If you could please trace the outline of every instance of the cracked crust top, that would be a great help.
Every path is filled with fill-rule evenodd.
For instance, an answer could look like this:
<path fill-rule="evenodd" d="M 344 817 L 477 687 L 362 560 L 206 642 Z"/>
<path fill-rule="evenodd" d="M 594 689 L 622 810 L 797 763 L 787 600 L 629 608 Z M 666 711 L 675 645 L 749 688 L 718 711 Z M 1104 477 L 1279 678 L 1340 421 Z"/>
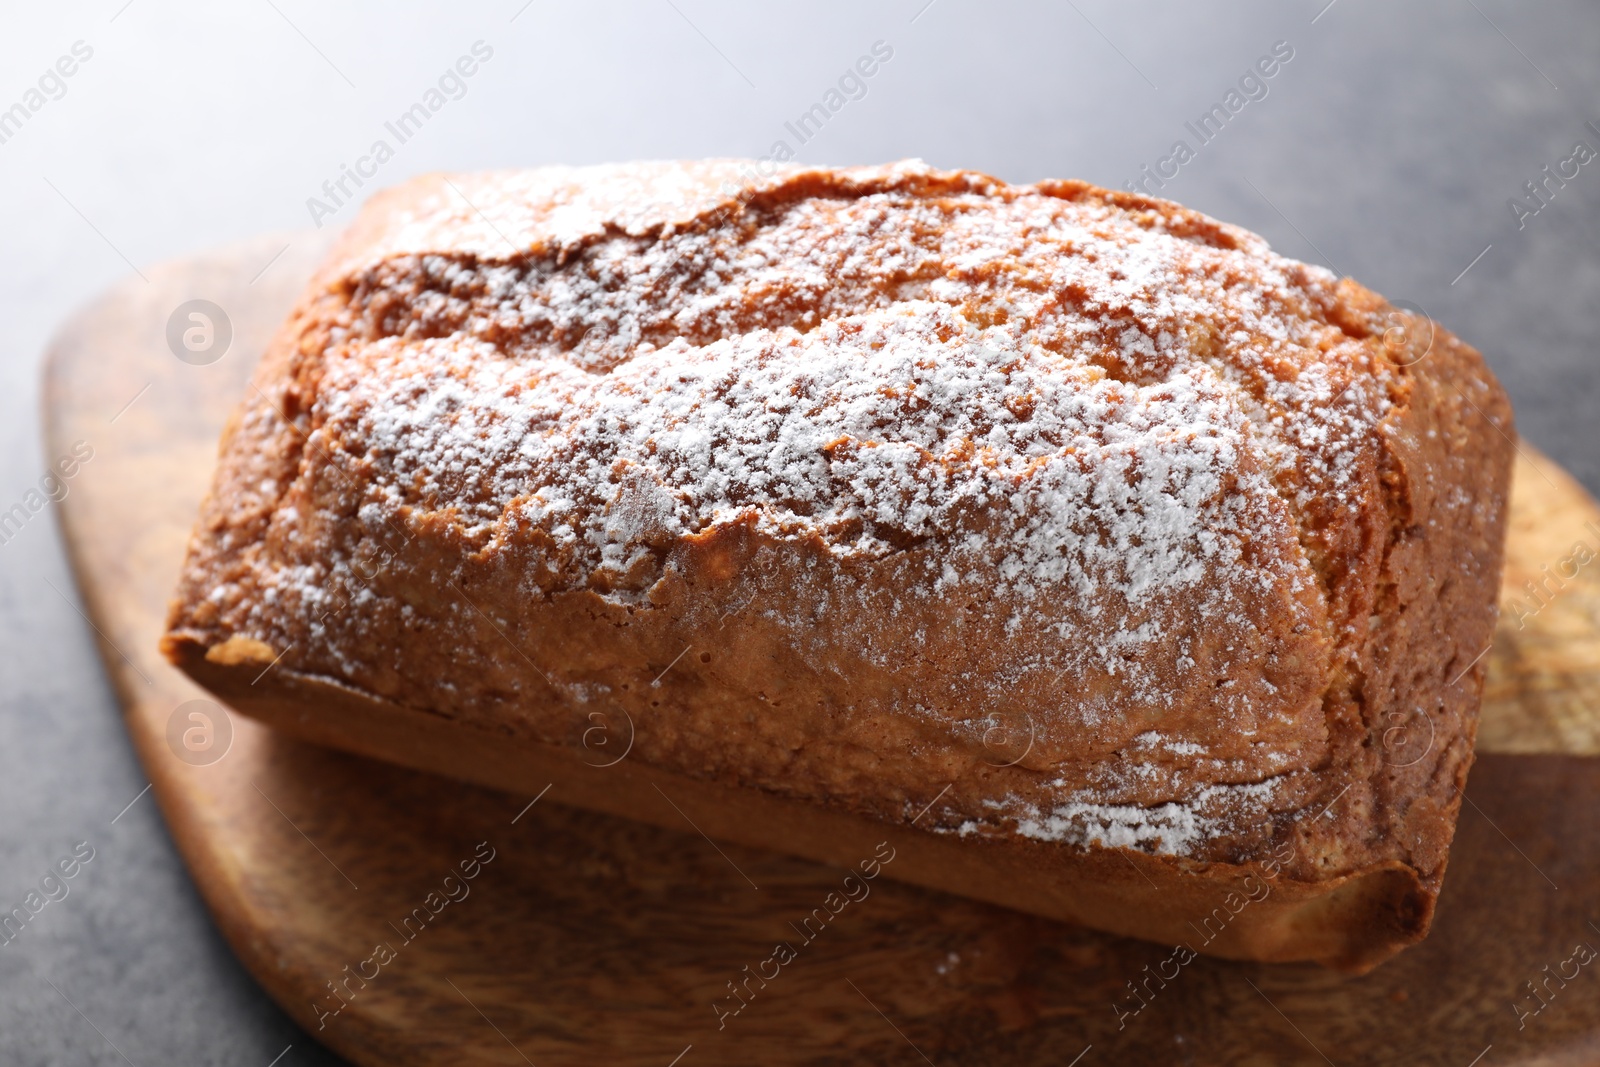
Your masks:
<path fill-rule="evenodd" d="M 1167 202 L 1066 181 L 1019 186 L 915 163 L 859 169 L 776 168 L 715 160 L 422 178 L 373 198 L 273 345 L 229 434 L 172 610 L 166 648 L 175 661 L 271 663 L 503 734 L 574 745 L 600 714 L 628 714 L 636 760 L 904 822 L 940 784 L 953 783 L 926 821 L 949 833 L 1126 847 L 1194 860 L 1243 862 L 1294 839 L 1293 874 L 1310 881 L 1399 860 L 1436 888 L 1470 756 L 1482 666 L 1468 668 L 1492 629 L 1512 429 L 1503 393 L 1469 346 L 1328 271 L 1276 256 L 1259 237 Z"/>

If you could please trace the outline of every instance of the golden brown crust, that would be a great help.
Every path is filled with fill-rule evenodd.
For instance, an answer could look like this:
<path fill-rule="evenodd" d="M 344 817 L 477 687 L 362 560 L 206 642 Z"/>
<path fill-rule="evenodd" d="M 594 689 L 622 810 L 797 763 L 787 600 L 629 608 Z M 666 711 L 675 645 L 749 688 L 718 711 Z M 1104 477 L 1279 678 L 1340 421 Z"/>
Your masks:
<path fill-rule="evenodd" d="M 939 794 L 907 839 L 955 842 L 994 868 L 1037 866 L 1026 891 L 986 885 L 981 863 L 959 879 L 918 880 L 1142 936 L 1166 936 L 1188 906 L 1277 855 L 1291 911 L 1256 906 L 1207 952 L 1368 965 L 1426 931 L 1469 762 L 1501 553 L 1512 428 L 1505 396 L 1471 348 L 1350 282 L 1273 255 L 1257 237 L 1165 202 L 1062 181 L 1027 187 L 912 165 L 752 176 L 747 165 L 708 162 L 422 179 L 376 198 L 341 243 L 276 341 L 228 434 L 169 622 L 168 656 L 246 711 L 289 722 L 286 701 L 311 699 L 332 742 L 380 752 L 384 741 L 339 725 L 340 692 L 475 738 L 577 758 L 596 718 L 631 722 L 629 764 L 796 813 L 906 826 Z M 1167 904 L 1065 904 L 1049 883 L 1085 895 L 1107 858 L 1144 863 Z M 451 772 L 510 786 L 461 757 Z M 387 755 L 428 767 L 429 744 Z"/>
<path fill-rule="evenodd" d="M 687 821 L 714 838 L 850 866 L 888 840 L 895 850 L 894 878 L 1111 932 L 1190 947 L 1208 955 L 1273 962 L 1316 961 L 1354 974 L 1366 971 L 1427 932 L 1435 895 L 1423 890 L 1414 869 L 1391 860 L 1339 877 L 1304 882 L 1286 873 L 1298 859 L 1290 842 L 1242 863 L 1200 864 L 1136 850 L 1069 848 L 1019 837 L 961 839 L 753 789 L 674 774 L 628 758 L 614 763 L 615 748 L 628 740 L 620 729 L 575 758 L 571 751 L 505 737 L 377 698 L 324 679 L 287 671 L 270 687 L 254 685 L 259 667 L 218 664 L 198 645 L 178 638 L 167 646 L 180 667 L 236 708 L 280 730 L 360 754 L 526 795 L 550 791 L 563 802 L 683 830 Z"/>

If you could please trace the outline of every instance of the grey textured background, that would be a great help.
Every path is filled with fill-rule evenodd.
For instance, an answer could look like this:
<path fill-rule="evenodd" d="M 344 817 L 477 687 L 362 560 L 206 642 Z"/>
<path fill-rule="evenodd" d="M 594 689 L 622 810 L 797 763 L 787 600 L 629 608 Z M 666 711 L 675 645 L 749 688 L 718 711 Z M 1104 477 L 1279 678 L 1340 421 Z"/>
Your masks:
<path fill-rule="evenodd" d="M 18 500 L 43 472 L 36 407 L 39 357 L 58 321 L 130 269 L 266 230 L 304 228 L 307 201 L 479 38 L 495 52 L 467 87 L 383 168 L 376 185 L 428 170 L 763 153 L 877 39 L 892 45 L 894 57 L 798 156 L 812 163 L 876 162 L 910 155 L 1019 180 L 1072 176 L 1118 186 L 1154 160 L 1276 40 L 1290 41 L 1295 58 L 1162 193 L 1263 234 L 1285 254 L 1327 264 L 1431 313 L 1483 350 L 1513 395 L 1523 433 L 1597 491 L 1600 467 L 1592 410 L 1600 385 L 1592 343 L 1600 313 L 1600 160 L 1588 165 L 1520 230 L 1507 202 L 1582 139 L 1599 148 L 1600 8 L 1579 3 L 1306 1 L 1219 6 L 1091 0 L 1055 5 L 946 0 L 761 6 L 713 0 L 575 4 L 516 0 L 433 5 L 247 0 L 226 4 L 97 0 L 8 9 L 0 39 L 0 109 L 11 105 L 79 39 L 94 55 L 0 152 L 0 510 Z M 97 858 L 0 956 L 0 1064 L 229 1064 L 284 1067 L 337 1062 L 289 1023 L 241 970 L 211 925 L 148 797 L 109 823 L 143 786 L 73 594 L 51 517 L 40 514 L 0 551 L 0 910 L 8 910 L 75 841 L 91 841 Z"/>

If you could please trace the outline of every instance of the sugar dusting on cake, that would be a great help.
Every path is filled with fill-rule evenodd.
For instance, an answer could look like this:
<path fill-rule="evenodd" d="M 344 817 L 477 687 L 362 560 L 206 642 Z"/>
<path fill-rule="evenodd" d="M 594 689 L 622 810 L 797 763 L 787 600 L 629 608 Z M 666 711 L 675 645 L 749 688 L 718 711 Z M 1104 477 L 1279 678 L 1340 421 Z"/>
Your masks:
<path fill-rule="evenodd" d="M 917 301 L 800 331 L 761 330 L 698 347 L 677 340 L 596 377 L 559 361 L 507 361 L 485 344 L 448 339 L 411 345 L 381 340 L 357 362 L 331 364 L 324 386 L 324 436 L 368 442 L 394 505 L 456 509 L 470 539 L 493 540 L 521 520 L 544 528 L 586 570 L 627 570 L 633 553 L 663 536 L 676 537 L 746 518 L 776 537 L 823 535 L 836 553 L 882 555 L 959 527 L 962 509 L 1007 517 L 1000 570 L 1008 587 L 1025 596 L 1066 593 L 1090 602 L 1113 580 L 1129 602 L 1198 585 L 1212 566 L 1237 564 L 1240 535 L 1274 495 L 1265 473 L 1232 480 L 1253 445 L 1238 406 L 1212 369 L 1201 363 L 1152 386 L 1123 383 L 994 329 L 980 330 L 945 305 Z M 931 590 L 959 583 L 962 555 L 996 556 L 993 533 L 967 544 L 956 541 Z"/>
<path fill-rule="evenodd" d="M 1111 803 L 1078 793 L 1044 806 L 1010 797 L 987 802 L 988 814 L 982 819 L 969 819 L 942 831 L 964 837 L 985 832 L 1008 832 L 1034 840 L 1084 847 L 1122 848 L 1162 855 L 1189 856 L 1210 840 L 1239 832 L 1243 824 L 1261 820 L 1281 785 L 1279 778 L 1269 778 L 1257 783 L 1206 785 L 1184 799 L 1151 806 Z"/>

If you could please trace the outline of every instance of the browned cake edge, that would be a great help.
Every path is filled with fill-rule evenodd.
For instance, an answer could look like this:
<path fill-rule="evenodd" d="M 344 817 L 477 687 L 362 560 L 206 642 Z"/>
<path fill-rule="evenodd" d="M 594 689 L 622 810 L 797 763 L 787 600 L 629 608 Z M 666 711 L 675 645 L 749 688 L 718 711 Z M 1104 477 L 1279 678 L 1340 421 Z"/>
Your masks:
<path fill-rule="evenodd" d="M 1023 838 L 964 840 L 818 806 L 743 787 L 722 786 L 625 760 L 613 767 L 587 766 L 570 751 L 499 736 L 383 700 L 321 678 L 275 669 L 271 684 L 251 685 L 260 667 L 208 662 L 201 646 L 185 642 L 180 649 L 179 666 L 235 709 L 294 736 L 370 757 L 529 796 L 552 786 L 547 800 L 600 811 L 756 848 L 771 848 L 850 868 L 886 841 L 896 852 L 883 873 L 908 882 L 1110 932 L 1170 944 L 1185 943 L 1210 955 L 1275 962 L 1314 961 L 1342 970 L 1363 973 L 1425 934 L 1434 902 L 1414 871 L 1398 861 L 1324 882 L 1301 882 L 1282 875 L 1274 858 L 1241 864 L 1205 864 L 1128 849 L 1077 849 Z M 941 786 L 930 782 L 927 800 L 934 801 Z"/>

